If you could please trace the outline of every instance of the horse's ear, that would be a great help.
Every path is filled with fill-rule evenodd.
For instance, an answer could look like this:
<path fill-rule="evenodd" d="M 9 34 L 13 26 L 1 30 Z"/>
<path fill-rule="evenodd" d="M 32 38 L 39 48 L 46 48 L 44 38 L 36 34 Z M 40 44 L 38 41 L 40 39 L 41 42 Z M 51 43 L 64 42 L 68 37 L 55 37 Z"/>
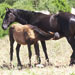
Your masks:
<path fill-rule="evenodd" d="M 10 9 L 8 8 L 6 8 L 6 11 L 10 11 Z"/>

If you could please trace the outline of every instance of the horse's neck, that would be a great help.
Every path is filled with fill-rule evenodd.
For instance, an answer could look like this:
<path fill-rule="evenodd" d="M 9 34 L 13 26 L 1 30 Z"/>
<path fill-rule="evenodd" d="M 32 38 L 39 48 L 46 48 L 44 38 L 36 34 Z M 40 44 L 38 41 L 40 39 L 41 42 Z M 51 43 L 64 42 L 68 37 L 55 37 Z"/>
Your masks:
<path fill-rule="evenodd" d="M 18 22 L 22 24 L 27 24 L 27 21 L 24 19 L 20 17 L 19 16 L 16 20 L 16 22 Z"/>
<path fill-rule="evenodd" d="M 38 13 L 34 12 L 31 17 L 29 23 L 33 24 L 33 25 L 38 23 L 44 18 L 48 15 L 40 13 Z"/>
<path fill-rule="evenodd" d="M 32 12 L 30 11 L 26 11 L 22 10 L 18 12 L 18 14 L 22 19 L 26 19 L 26 20 L 30 17 L 32 16 Z"/>
<path fill-rule="evenodd" d="M 39 13 L 32 11 L 28 11 L 20 10 L 17 12 L 17 16 L 20 22 L 23 23 L 20 21 L 24 21 L 22 22 L 27 21 L 27 23 L 32 23 L 34 24 L 35 23 L 39 21 L 38 20 L 46 16 L 47 15 L 37 12 Z M 33 23 L 33 22 L 34 22 L 34 23 Z"/>

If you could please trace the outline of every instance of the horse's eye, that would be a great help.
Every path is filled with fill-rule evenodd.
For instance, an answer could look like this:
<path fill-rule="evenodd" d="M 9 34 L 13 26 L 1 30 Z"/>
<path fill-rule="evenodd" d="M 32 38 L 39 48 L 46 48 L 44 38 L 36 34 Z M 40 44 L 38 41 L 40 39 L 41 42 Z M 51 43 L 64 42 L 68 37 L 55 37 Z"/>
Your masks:
<path fill-rule="evenodd" d="M 13 21 L 15 18 L 15 14 L 14 16 L 11 12 L 9 15 L 9 20 Z"/>

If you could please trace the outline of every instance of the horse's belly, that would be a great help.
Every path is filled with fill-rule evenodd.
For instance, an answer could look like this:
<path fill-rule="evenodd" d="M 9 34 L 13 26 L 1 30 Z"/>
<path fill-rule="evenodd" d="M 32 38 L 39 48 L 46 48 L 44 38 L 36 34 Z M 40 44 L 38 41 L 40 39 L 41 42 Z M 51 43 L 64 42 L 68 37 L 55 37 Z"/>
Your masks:
<path fill-rule="evenodd" d="M 25 45 L 26 43 L 25 38 L 24 40 L 24 36 L 22 32 L 15 32 L 13 35 L 14 39 L 17 43 Z"/>

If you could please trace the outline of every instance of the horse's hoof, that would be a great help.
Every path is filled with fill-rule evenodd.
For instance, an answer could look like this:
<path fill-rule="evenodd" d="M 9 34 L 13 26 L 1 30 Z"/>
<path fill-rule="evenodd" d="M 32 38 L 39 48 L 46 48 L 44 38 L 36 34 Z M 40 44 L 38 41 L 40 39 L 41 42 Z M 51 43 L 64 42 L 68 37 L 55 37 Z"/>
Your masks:
<path fill-rule="evenodd" d="M 68 65 L 71 66 L 75 65 L 75 63 L 73 62 Z"/>
<path fill-rule="evenodd" d="M 72 57 L 69 65 L 70 66 L 71 66 L 75 65 L 75 59 L 73 58 Z"/>
<path fill-rule="evenodd" d="M 69 64 L 69 66 L 73 66 L 73 64 Z"/>
<path fill-rule="evenodd" d="M 23 68 L 23 65 L 19 64 L 18 63 L 17 67 L 19 70 Z"/>
<path fill-rule="evenodd" d="M 45 60 L 49 63 L 49 59 Z"/>
<path fill-rule="evenodd" d="M 49 65 L 49 59 L 47 59 L 45 63 L 47 65 Z"/>
<path fill-rule="evenodd" d="M 38 59 L 37 64 L 40 64 L 41 63 L 41 59 L 39 57 L 39 61 Z"/>
<path fill-rule="evenodd" d="M 17 66 L 17 67 L 20 71 L 22 68 L 22 66 Z"/>
<path fill-rule="evenodd" d="M 28 67 L 32 67 L 32 65 L 30 64 L 28 64 Z"/>

